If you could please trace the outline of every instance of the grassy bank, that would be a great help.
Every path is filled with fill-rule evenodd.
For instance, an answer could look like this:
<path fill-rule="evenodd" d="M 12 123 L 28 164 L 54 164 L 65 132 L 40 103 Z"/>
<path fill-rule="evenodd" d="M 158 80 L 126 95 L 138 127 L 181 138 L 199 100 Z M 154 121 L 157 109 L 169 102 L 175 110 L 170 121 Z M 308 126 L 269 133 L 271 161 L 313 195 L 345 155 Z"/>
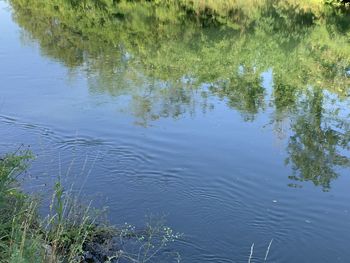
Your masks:
<path fill-rule="evenodd" d="M 71 262 L 79 262 L 78 258 L 81 254 L 83 250 L 83 244 L 94 236 L 98 230 L 94 224 L 94 220 L 87 209 L 80 214 L 74 212 L 74 206 L 69 206 L 68 199 L 64 199 L 63 194 L 63 190 L 59 183 L 56 184 L 51 205 L 51 213 L 45 218 L 41 218 L 38 214 L 37 210 L 39 205 L 39 200 L 25 194 L 20 190 L 17 177 L 24 173 L 27 168 L 29 163 L 33 156 L 29 152 L 25 151 L 20 153 L 7 155 L 0 161 L 0 262 L 11 262 L 15 263 L 28 262 L 58 262 L 62 261 Z M 73 219 L 73 214 L 77 215 Z"/>
<path fill-rule="evenodd" d="M 119 228 L 112 226 L 101 224 L 99 214 L 89 206 L 83 206 L 63 189 L 60 183 L 56 183 L 53 193 L 48 216 L 43 217 L 38 214 L 38 208 L 41 204 L 39 200 L 21 191 L 17 178 L 25 172 L 33 156 L 28 150 L 17 153 L 7 155 L 0 159 L 0 263 L 68 262 L 117 262 L 122 259 L 126 262 L 147 262 L 161 256 L 163 248 L 169 243 L 174 241 L 180 236 L 174 233 L 160 221 L 150 222 L 144 227 L 138 230 L 129 224 Z M 173 253 L 171 257 L 179 258 L 178 253 Z"/>

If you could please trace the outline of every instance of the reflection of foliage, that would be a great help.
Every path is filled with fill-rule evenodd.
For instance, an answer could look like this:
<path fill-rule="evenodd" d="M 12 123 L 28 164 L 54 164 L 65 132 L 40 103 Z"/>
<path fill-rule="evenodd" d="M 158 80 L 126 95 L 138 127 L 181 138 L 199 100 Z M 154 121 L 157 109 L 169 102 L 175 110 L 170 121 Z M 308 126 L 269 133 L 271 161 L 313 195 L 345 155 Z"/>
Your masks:
<path fill-rule="evenodd" d="M 284 83 L 281 78 L 277 75 L 275 75 L 274 78 L 274 95 L 273 93 L 275 107 L 277 112 L 289 111 L 296 106 L 297 94 L 297 89 L 294 87 L 290 85 Z"/>
<path fill-rule="evenodd" d="M 238 110 L 244 115 L 245 120 L 254 120 L 254 117 L 258 112 L 264 105 L 264 95 L 265 89 L 261 85 L 261 77 L 253 72 L 247 72 L 243 71 L 242 74 L 238 74 L 238 76 L 231 81 L 223 84 L 221 83 L 212 87 L 211 92 L 221 98 L 225 98 L 227 101 L 229 106 Z"/>
<path fill-rule="evenodd" d="M 279 73 L 286 85 L 302 88 L 308 85 L 316 85 L 342 93 L 350 81 L 345 75 L 345 70 L 350 64 L 349 29 L 341 25 L 349 24 L 347 15 L 335 9 L 324 8 L 323 13 L 318 1 L 274 0 L 254 1 L 220 1 L 204 1 L 208 6 L 203 6 L 203 1 L 178 1 L 184 5 L 168 4 L 173 1 L 142 1 L 135 3 L 128 1 L 119 1 L 117 5 L 109 1 L 35 0 L 12 0 L 16 18 L 19 24 L 29 32 L 33 38 L 39 40 L 44 53 L 61 61 L 70 67 L 83 66 L 100 80 L 94 83 L 101 83 L 98 88 L 112 91 L 121 87 L 113 87 L 115 80 L 113 76 L 116 70 L 130 70 L 143 71 L 141 75 L 168 81 L 177 81 L 187 76 L 195 79 L 198 85 L 202 83 L 212 83 L 227 79 L 233 79 L 242 64 L 255 68 L 256 72 L 263 72 L 270 68 Z M 231 28 L 229 22 L 233 19 L 228 12 L 226 20 L 217 22 L 218 28 L 203 28 L 196 15 L 188 11 L 192 8 L 201 11 L 210 10 L 221 17 L 225 14 L 225 5 L 230 10 L 237 9 L 250 19 L 249 26 L 244 24 Z M 334 33 L 334 27 L 341 27 L 341 34 Z M 214 18 L 201 15 L 201 20 Z"/>
<path fill-rule="evenodd" d="M 301 40 L 307 35 L 314 24 L 316 20 L 316 16 L 317 14 L 315 10 L 306 9 L 301 9 L 298 5 L 294 5 L 288 4 L 281 2 L 277 9 L 274 5 L 274 1 L 270 1 L 265 8 L 264 14 L 260 22 L 262 27 L 266 26 L 266 24 L 270 26 L 269 32 L 276 34 L 278 40 L 282 43 L 292 43 L 296 41 Z"/>
<path fill-rule="evenodd" d="M 329 30 L 332 30 L 344 34 L 349 33 L 350 29 L 350 16 L 346 14 L 350 13 L 350 5 L 349 7 L 331 8 L 327 8 L 325 9 L 327 21 L 327 23 Z"/>
<path fill-rule="evenodd" d="M 160 118 L 164 118 L 171 117 L 176 119 L 183 115 L 186 111 L 189 114 L 194 114 L 196 97 L 195 91 L 191 89 L 191 85 L 179 82 L 166 86 L 164 83 L 164 87 L 154 87 L 154 85 L 147 88 L 141 93 L 133 96 L 131 106 L 136 117 L 141 121 L 137 122 L 142 125 L 147 125 L 149 120 L 156 120 Z"/>
<path fill-rule="evenodd" d="M 289 156 L 288 162 L 292 161 L 293 165 L 294 175 L 289 178 L 300 181 L 311 181 L 316 185 L 322 186 L 324 190 L 329 190 L 331 180 L 337 178 L 337 174 L 333 167 L 338 166 L 350 166 L 350 159 L 341 153 L 341 149 L 350 150 L 350 133 L 349 129 L 340 132 L 339 127 L 348 128 L 349 123 L 344 122 L 344 120 L 338 120 L 335 115 L 330 117 L 336 125 L 326 122 L 325 117 L 326 113 L 323 107 L 324 97 L 321 90 L 315 90 L 312 94 L 308 93 L 308 97 L 301 104 L 300 112 L 296 115 L 296 119 L 292 126 L 294 134 L 290 139 L 288 148 Z"/>
<path fill-rule="evenodd" d="M 239 111 L 245 120 L 253 121 L 257 114 L 271 104 L 275 106 L 274 121 L 280 122 L 289 115 L 294 116 L 291 121 L 292 133 L 288 149 L 295 172 L 294 178 L 300 180 L 310 180 L 328 190 L 332 178 L 337 176 L 334 166 L 347 166 L 348 160 L 339 154 L 338 147 L 347 147 L 348 126 L 343 126 L 339 130 L 326 125 L 322 114 L 326 107 L 321 90 L 336 94 L 342 99 L 347 96 L 350 84 L 350 26 L 349 7 L 324 5 L 322 0 L 207 0 L 121 1 L 93 0 L 11 0 L 15 19 L 31 38 L 39 42 L 43 54 L 61 61 L 70 69 L 81 68 L 86 72 L 90 93 L 105 93 L 114 98 L 121 97 L 143 126 L 150 121 L 167 117 L 178 118 L 185 114 L 193 115 L 199 105 L 204 111 L 211 108 L 206 99 L 211 95 L 224 100 L 228 106 Z M 262 73 L 272 71 L 272 101 L 265 102 L 267 93 L 262 82 Z M 312 96 L 307 90 L 311 87 L 316 90 Z M 304 94 L 305 101 L 298 98 Z M 202 87 L 211 87 L 204 91 Z M 335 115 L 329 118 L 337 119 Z"/>

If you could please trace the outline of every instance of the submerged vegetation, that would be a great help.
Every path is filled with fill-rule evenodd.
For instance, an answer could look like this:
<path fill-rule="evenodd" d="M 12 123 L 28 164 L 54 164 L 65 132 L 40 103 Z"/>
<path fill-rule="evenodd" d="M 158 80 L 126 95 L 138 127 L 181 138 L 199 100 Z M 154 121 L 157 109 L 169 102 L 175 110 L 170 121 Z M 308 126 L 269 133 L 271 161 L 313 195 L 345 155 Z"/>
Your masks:
<path fill-rule="evenodd" d="M 128 224 L 120 228 L 109 226 L 99 221 L 99 215 L 89 206 L 83 206 L 63 189 L 60 183 L 56 183 L 48 217 L 43 218 L 38 214 L 39 200 L 24 193 L 20 190 L 17 179 L 20 174 L 26 171 L 29 161 L 34 156 L 28 151 L 22 151 L 15 154 L 9 154 L 0 160 L 0 263 L 42 263 L 50 262 L 54 263 L 61 262 L 121 262 L 148 262 L 157 258 L 168 244 L 178 239 L 180 235 L 163 225 L 163 221 L 150 221 L 144 228 L 139 230 Z M 173 259 L 180 260 L 179 253 L 167 253 L 167 257 Z"/>

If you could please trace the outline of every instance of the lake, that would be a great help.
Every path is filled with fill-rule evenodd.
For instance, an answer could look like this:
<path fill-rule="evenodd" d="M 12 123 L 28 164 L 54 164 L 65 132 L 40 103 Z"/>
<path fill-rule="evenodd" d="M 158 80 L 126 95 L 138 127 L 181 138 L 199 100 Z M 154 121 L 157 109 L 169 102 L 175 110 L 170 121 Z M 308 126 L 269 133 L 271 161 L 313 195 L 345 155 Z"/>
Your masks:
<path fill-rule="evenodd" d="M 244 8 L 232 11 L 232 19 L 218 15 L 199 16 L 184 7 L 149 3 L 134 4 L 121 1 L 120 5 L 96 7 L 93 1 L 86 1 L 84 8 L 75 6 L 72 1 L 13 0 L 6 2 L 0 1 L 0 154 L 16 150 L 22 144 L 30 147 L 37 157 L 24 181 L 26 191 L 40 193 L 44 200 L 48 199 L 54 182 L 59 178 L 68 186 L 74 184 L 73 188 L 97 207 L 107 207 L 109 220 L 114 224 L 132 223 L 137 226 L 143 224 L 149 215 L 165 216 L 169 226 L 185 235 L 173 246 L 181 255 L 182 262 L 247 262 L 254 243 L 252 262 L 263 262 L 269 245 L 272 241 L 266 262 L 348 262 L 350 257 L 350 68 L 350 17 L 346 10 L 292 8 L 283 5 L 259 6 L 248 14 Z"/>

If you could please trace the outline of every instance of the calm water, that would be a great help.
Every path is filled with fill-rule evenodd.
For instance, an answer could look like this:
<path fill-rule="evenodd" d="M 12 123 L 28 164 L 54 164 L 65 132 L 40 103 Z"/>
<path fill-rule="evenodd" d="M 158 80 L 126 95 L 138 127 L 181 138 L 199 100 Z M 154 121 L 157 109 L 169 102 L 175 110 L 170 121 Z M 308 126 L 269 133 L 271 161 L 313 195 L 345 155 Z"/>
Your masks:
<path fill-rule="evenodd" d="M 251 244 L 255 244 L 253 262 L 263 262 L 268 244 L 273 241 L 267 262 L 349 262 L 350 224 L 350 103 L 349 94 L 350 72 L 349 27 L 345 23 L 347 15 L 314 23 L 309 14 L 298 15 L 283 14 L 276 18 L 277 11 L 272 11 L 253 28 L 249 25 L 203 25 L 201 21 L 187 20 L 181 15 L 163 18 L 149 6 L 128 12 L 128 7 L 112 22 L 106 18 L 103 28 L 86 13 L 86 19 L 80 19 L 73 9 L 39 8 L 29 3 L 26 8 L 17 1 L 11 1 L 13 5 L 0 1 L 0 153 L 13 151 L 21 144 L 30 145 L 37 156 L 26 181 L 26 189 L 47 195 L 58 175 L 68 184 L 74 181 L 77 188 L 83 185 L 83 195 L 95 201 L 95 206 L 108 206 L 110 219 L 115 224 L 126 222 L 141 225 L 149 214 L 166 215 L 168 225 L 186 235 L 175 247 L 181 253 L 183 262 L 248 262 Z M 299 22 L 288 28 L 288 15 Z"/>

